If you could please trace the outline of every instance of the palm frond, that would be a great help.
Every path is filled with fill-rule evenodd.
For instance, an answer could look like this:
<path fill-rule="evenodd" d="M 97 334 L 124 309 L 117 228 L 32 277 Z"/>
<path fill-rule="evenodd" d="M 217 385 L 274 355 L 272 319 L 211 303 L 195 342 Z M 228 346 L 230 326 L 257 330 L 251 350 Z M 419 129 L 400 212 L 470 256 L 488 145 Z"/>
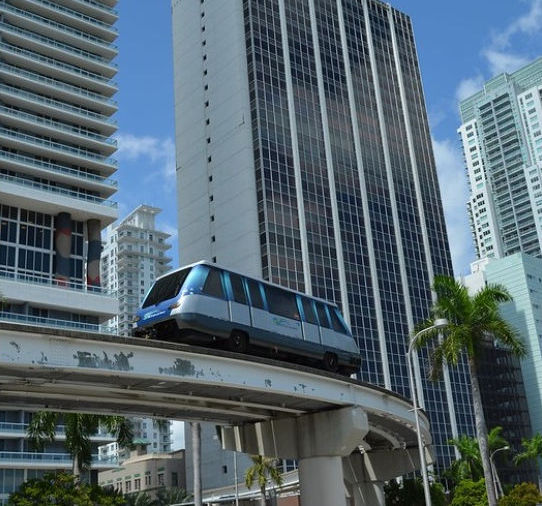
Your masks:
<path fill-rule="evenodd" d="M 39 451 L 43 451 L 46 442 L 52 443 L 55 439 L 57 422 L 59 414 L 54 412 L 44 411 L 40 411 L 33 414 L 27 429 L 27 433 L 29 437 L 30 443 Z"/>

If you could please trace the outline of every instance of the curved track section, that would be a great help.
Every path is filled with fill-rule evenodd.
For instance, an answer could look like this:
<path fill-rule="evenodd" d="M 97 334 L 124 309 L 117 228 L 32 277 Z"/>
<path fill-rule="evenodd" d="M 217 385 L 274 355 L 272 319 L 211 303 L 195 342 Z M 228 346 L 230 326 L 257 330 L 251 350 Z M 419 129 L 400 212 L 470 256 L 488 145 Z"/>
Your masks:
<path fill-rule="evenodd" d="M 353 406 L 361 407 L 368 415 L 370 431 L 365 440 L 369 447 L 412 448 L 416 443 L 412 406 L 407 400 L 386 390 L 350 379 L 300 366 L 249 356 L 170 343 L 87 333 L 46 329 L 31 326 L 0 322 L 0 407 L 17 406 L 23 409 L 47 409 L 161 417 L 170 419 L 211 421 L 224 425 L 240 425 L 246 422 L 263 421 Z M 421 418 L 425 441 L 431 441 L 428 421 L 423 412 Z"/>

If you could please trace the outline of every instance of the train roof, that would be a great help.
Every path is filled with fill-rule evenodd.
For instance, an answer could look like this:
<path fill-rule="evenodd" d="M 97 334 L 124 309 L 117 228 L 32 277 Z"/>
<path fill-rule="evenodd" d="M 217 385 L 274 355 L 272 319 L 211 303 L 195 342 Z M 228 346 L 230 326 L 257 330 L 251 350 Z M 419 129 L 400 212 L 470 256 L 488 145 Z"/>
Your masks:
<path fill-rule="evenodd" d="M 244 277 L 264 283 L 268 285 L 272 286 L 306 297 L 337 307 L 337 304 L 334 302 L 298 291 L 292 289 L 263 279 L 248 275 L 239 271 L 225 267 L 215 263 L 205 260 L 201 260 L 196 262 L 179 267 L 168 272 L 157 278 L 155 281 L 176 272 L 199 265 L 204 265 L 221 269 L 221 270 L 237 274 Z"/>

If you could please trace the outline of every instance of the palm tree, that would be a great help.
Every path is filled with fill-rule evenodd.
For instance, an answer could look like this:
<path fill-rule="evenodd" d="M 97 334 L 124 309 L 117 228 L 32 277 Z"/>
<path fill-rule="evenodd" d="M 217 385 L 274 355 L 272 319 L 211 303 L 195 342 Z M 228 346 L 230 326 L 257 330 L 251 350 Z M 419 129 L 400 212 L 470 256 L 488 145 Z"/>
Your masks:
<path fill-rule="evenodd" d="M 539 459 L 542 458 L 542 436 L 540 433 L 536 433 L 532 438 L 528 439 L 522 439 L 522 444 L 524 451 L 515 456 L 514 461 L 516 465 L 526 460 L 534 460 L 538 462 Z M 539 470 L 539 486 L 542 486 L 542 478 Z"/>
<path fill-rule="evenodd" d="M 64 413 L 40 411 L 33 414 L 27 433 L 32 444 L 37 450 L 42 451 L 46 442 L 54 442 L 56 435 L 56 426 L 61 416 L 65 426 L 66 447 L 73 460 L 72 473 L 77 476 L 81 471 L 89 468 L 91 463 L 91 444 L 90 437 L 97 432 L 100 426 L 115 434 L 119 445 L 124 446 L 131 444 L 133 437 L 130 423 L 126 418 L 119 416 L 113 416 L 71 413 Z"/>
<path fill-rule="evenodd" d="M 453 445 L 456 447 L 461 457 L 459 460 L 455 460 L 447 472 L 456 483 L 464 479 L 476 481 L 483 477 L 483 470 L 479 444 L 476 438 L 464 435 L 462 435 L 457 438 L 448 440 L 448 444 Z M 498 426 L 491 429 L 488 433 L 488 447 L 490 452 L 509 446 L 508 442 L 502 435 L 502 427 Z"/>
<path fill-rule="evenodd" d="M 174 504 L 179 504 L 187 501 L 191 499 L 191 495 L 181 488 L 171 487 L 157 491 L 157 497 L 153 506 L 168 506 Z"/>
<path fill-rule="evenodd" d="M 259 455 L 257 456 L 250 456 L 254 464 L 246 470 L 245 479 L 246 486 L 250 489 L 256 480 L 260 488 L 260 502 L 261 506 L 266 506 L 266 486 L 269 481 L 271 481 L 279 486 L 282 484 L 282 476 L 276 466 L 276 459 L 273 459 Z"/>
<path fill-rule="evenodd" d="M 432 310 L 433 318 L 422 323 L 417 330 L 429 329 L 425 333 L 420 335 L 416 343 L 419 348 L 426 345 L 428 341 L 438 339 L 432 357 L 432 368 L 431 375 L 435 380 L 439 377 L 445 362 L 454 366 L 458 364 L 462 356 L 466 355 L 471 381 L 471 392 L 474 411 L 477 437 L 479 444 L 489 506 L 497 506 L 493 484 L 488 445 L 488 436 L 482 407 L 480 390 L 477 373 L 477 359 L 480 349 L 490 339 L 507 348 L 516 356 L 524 356 L 525 348 L 515 330 L 499 315 L 499 304 L 512 301 L 511 296 L 502 285 L 488 285 L 471 297 L 466 287 L 450 276 L 435 276 L 433 288 L 437 297 Z M 448 320 L 447 329 L 430 329 L 435 318 L 444 318 Z M 443 338 L 438 340 L 442 332 Z"/>

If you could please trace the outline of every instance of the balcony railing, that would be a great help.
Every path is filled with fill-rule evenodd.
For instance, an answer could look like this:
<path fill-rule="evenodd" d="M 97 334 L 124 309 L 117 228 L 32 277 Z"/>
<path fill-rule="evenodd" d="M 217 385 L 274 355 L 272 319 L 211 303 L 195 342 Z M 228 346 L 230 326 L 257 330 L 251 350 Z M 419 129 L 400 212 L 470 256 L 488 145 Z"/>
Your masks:
<path fill-rule="evenodd" d="M 36 34 L 28 30 L 20 28 L 10 24 L 4 23 L 0 23 L 1 28 L 5 31 L 18 34 L 38 42 L 75 55 L 79 57 L 85 58 L 106 66 L 112 67 L 115 69 L 119 67 L 108 59 L 85 50 L 83 50 L 71 45 L 59 42 L 51 38 Z"/>
<path fill-rule="evenodd" d="M 90 286 L 80 282 L 57 280 L 51 275 L 45 275 L 44 277 L 7 271 L 3 268 L 0 268 L 0 279 L 8 280 L 36 285 L 45 286 L 62 289 L 70 290 L 87 293 L 94 295 L 116 298 L 116 291 L 102 287 Z"/>
<path fill-rule="evenodd" d="M 26 91 L 17 87 L 5 84 L 0 84 L 0 89 L 17 97 L 23 97 L 36 103 L 41 104 L 45 104 L 55 108 L 60 109 L 69 113 L 75 114 L 97 120 L 112 125 L 116 125 L 116 120 L 92 111 L 75 106 L 38 94 Z"/>
<path fill-rule="evenodd" d="M 22 323 L 29 325 L 36 325 L 40 327 L 44 327 L 64 329 L 80 330 L 88 332 L 103 334 L 115 334 L 115 329 L 104 325 L 92 324 L 71 321 L 69 320 L 56 319 L 16 313 L 4 311 L 0 311 L 0 320 Z M 2 430 L 2 425 L 0 422 L 0 430 Z"/>
<path fill-rule="evenodd" d="M 60 5 L 52 3 L 47 0 L 32 0 L 33 2 L 47 6 L 47 7 L 57 11 L 79 19 L 85 22 L 101 27 L 105 29 L 116 33 L 117 31 L 116 27 L 98 20 L 94 18 Z"/>
<path fill-rule="evenodd" d="M 117 208 L 118 204 L 113 201 L 85 193 L 60 187 L 38 182 L 28 179 L 1 173 L 0 174 L 0 181 L 5 181 L 16 184 L 62 195 L 80 200 L 83 200 L 113 208 Z"/>
<path fill-rule="evenodd" d="M 107 165 L 117 167 L 117 161 L 100 155 L 95 155 L 88 151 L 77 148 L 71 147 L 68 145 L 46 140 L 42 138 L 22 133 L 15 130 L 0 127 L 0 134 L 19 140 L 44 146 L 56 150 L 68 153 L 78 157 L 85 158 L 89 160 Z"/>
<path fill-rule="evenodd" d="M 13 161 L 13 162 L 28 166 L 31 166 L 50 171 L 76 177 L 79 179 L 84 179 L 105 185 L 117 187 L 119 183 L 115 180 L 98 175 L 47 162 L 41 161 L 41 160 L 7 151 L 0 150 L 0 159 Z"/>
<path fill-rule="evenodd" d="M 119 48 L 115 45 L 110 43 L 64 24 L 56 22 L 25 10 L 23 10 L 6 3 L 5 0 L 0 0 L 0 8 L 12 13 L 29 18 L 37 22 L 45 24 L 56 30 L 62 31 L 83 39 L 85 39 L 92 43 L 96 44 L 108 49 L 116 50 Z"/>
<path fill-rule="evenodd" d="M 57 59 L 40 55 L 34 52 L 19 48 L 10 44 L 0 43 L 0 49 L 2 49 L 16 53 L 28 60 L 32 60 L 41 62 L 47 65 L 48 67 L 60 69 L 71 73 L 77 76 L 85 79 L 89 79 L 100 82 L 112 88 L 116 88 L 117 84 L 108 78 L 92 72 L 87 71 L 79 67 L 70 64 L 64 63 Z"/>
<path fill-rule="evenodd" d="M 73 459 L 70 454 L 64 453 L 48 453 L 26 452 L 16 452 L 0 451 L 0 462 L 30 462 L 34 464 L 57 464 L 63 466 L 71 466 L 73 462 Z M 99 456 L 97 453 L 92 456 L 91 466 L 102 465 L 118 466 L 118 458 L 114 456 Z"/>
<path fill-rule="evenodd" d="M 114 99 L 108 98 L 96 93 L 91 92 L 83 88 L 77 87 L 52 78 L 46 77 L 36 73 L 24 70 L 18 67 L 0 63 L 0 70 L 6 70 L 20 76 L 36 81 L 44 83 L 49 86 L 72 93 L 88 98 L 91 100 L 107 104 L 116 107 L 117 103 Z"/>
<path fill-rule="evenodd" d="M 0 111 L 18 118 L 22 118 L 28 122 L 30 122 L 50 128 L 56 131 L 61 131 L 69 134 L 73 134 L 103 143 L 114 146 L 118 145 L 116 139 L 110 137 L 99 135 L 82 128 L 73 126 L 59 121 L 47 119 L 31 114 L 22 111 L 8 106 L 0 106 Z"/>
<path fill-rule="evenodd" d="M 95 0 L 75 0 L 79 3 L 84 4 L 88 4 L 107 12 L 112 14 L 116 16 L 118 16 L 118 12 L 117 10 L 102 3 L 94 1 Z"/>
<path fill-rule="evenodd" d="M 17 434 L 21 434 L 23 438 L 26 435 L 29 424 L 25 423 L 0 422 L 0 432 Z M 100 428 L 97 433 L 91 436 L 93 438 L 116 439 L 114 435 Z M 66 431 L 66 427 L 63 425 L 57 425 L 55 428 L 55 437 L 65 436 Z"/>

